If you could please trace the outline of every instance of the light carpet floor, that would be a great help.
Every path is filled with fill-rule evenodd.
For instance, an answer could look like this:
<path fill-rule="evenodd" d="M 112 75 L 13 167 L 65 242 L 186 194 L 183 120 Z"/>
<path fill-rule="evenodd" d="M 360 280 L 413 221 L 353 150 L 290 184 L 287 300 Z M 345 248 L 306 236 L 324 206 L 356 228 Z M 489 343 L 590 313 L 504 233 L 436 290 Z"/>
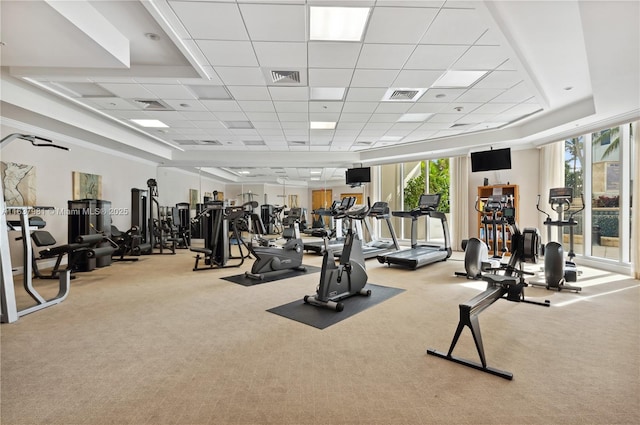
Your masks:
<path fill-rule="evenodd" d="M 3 425 L 62 424 L 120 425 L 173 424 L 274 424 L 283 425 L 328 424 L 640 424 L 640 282 L 618 274 L 583 268 L 582 293 L 554 292 L 539 288 L 527 288 L 527 296 L 538 301 L 549 299 L 553 307 L 547 308 L 499 300 L 479 316 L 488 365 L 514 373 L 512 382 L 425 354 L 427 347 L 447 351 L 458 321 L 458 305 L 484 290 L 484 284 L 452 276 L 462 269 L 462 253 L 455 253 L 452 259 L 412 271 L 384 266 L 373 260 L 366 262 L 371 282 L 407 291 L 322 331 L 265 311 L 313 293 L 321 274 L 305 275 L 246 288 L 220 279 L 250 269 L 251 259 L 240 268 L 193 272 L 192 252 L 180 250 L 177 255 L 146 256 L 136 263 L 119 263 L 77 276 L 68 299 L 58 305 L 20 318 L 17 323 L 1 325 L 1 384 L 0 421 Z M 454 354 L 477 361 L 470 333 L 465 330 Z M 46 295 L 54 293 L 53 282 L 35 282 Z M 320 266 L 322 257 L 305 254 L 305 263 Z M 20 295 L 19 304 L 25 306 L 26 299 Z"/>

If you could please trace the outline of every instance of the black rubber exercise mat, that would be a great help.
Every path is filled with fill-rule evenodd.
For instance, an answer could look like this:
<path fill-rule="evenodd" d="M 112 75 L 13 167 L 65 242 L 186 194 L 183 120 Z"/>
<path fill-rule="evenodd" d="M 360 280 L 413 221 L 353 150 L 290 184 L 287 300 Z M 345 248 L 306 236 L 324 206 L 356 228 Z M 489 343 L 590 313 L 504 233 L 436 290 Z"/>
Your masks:
<path fill-rule="evenodd" d="M 221 279 L 245 286 L 251 286 L 259 284 L 266 283 L 297 276 L 310 274 L 319 272 L 322 268 L 314 266 L 303 265 L 306 269 L 306 271 L 296 270 L 288 269 L 290 270 L 283 270 L 266 274 L 262 280 L 248 277 L 242 274 L 225 277 Z"/>
<path fill-rule="evenodd" d="M 357 295 L 351 297 L 343 300 L 344 306 L 344 310 L 340 312 L 304 303 L 303 298 L 274 308 L 272 308 L 266 311 L 321 329 L 326 328 L 345 319 L 361 312 L 367 309 L 391 298 L 405 291 L 404 289 L 389 287 L 368 283 L 364 289 L 369 289 L 373 292 L 369 297 Z"/>

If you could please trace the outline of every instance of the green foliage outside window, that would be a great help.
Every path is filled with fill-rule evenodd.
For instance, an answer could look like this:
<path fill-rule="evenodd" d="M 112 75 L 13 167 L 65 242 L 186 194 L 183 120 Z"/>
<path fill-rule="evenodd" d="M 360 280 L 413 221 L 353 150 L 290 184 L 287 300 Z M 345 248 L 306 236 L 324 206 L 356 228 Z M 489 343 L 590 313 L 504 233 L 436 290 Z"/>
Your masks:
<path fill-rule="evenodd" d="M 449 158 L 429 161 L 429 187 L 427 193 L 435 194 L 440 193 L 441 199 L 438 211 L 446 213 L 450 212 L 449 193 L 450 178 L 449 169 Z M 420 175 L 408 180 L 405 185 L 404 192 L 404 207 L 407 211 L 417 207 L 420 196 L 425 193 L 426 171 L 426 162 L 421 162 L 421 171 Z"/>

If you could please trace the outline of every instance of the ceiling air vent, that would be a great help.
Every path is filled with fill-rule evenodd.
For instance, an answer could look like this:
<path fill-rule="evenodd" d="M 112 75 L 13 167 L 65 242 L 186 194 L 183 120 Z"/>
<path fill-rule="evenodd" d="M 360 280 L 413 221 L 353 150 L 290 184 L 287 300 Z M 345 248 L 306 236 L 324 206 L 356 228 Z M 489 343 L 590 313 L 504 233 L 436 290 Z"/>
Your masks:
<path fill-rule="evenodd" d="M 305 141 L 288 141 L 288 144 L 291 146 L 306 146 L 307 144 L 307 142 Z"/>
<path fill-rule="evenodd" d="M 390 95 L 389 99 L 392 100 L 413 100 L 414 97 L 418 94 L 418 90 L 396 90 Z"/>
<path fill-rule="evenodd" d="M 285 84 L 300 83 L 300 71 L 282 71 L 272 70 L 271 73 L 272 82 L 275 84 Z"/>
<path fill-rule="evenodd" d="M 426 92 L 426 88 L 389 88 L 386 92 L 381 101 L 411 102 L 415 102 Z"/>
<path fill-rule="evenodd" d="M 243 145 L 248 146 L 264 146 L 265 144 L 265 142 L 261 140 L 247 140 L 242 142 L 245 144 Z"/>
<path fill-rule="evenodd" d="M 158 100 L 134 99 L 133 101 L 139 106 L 143 109 L 149 111 L 172 111 L 173 109 L 163 102 Z"/>

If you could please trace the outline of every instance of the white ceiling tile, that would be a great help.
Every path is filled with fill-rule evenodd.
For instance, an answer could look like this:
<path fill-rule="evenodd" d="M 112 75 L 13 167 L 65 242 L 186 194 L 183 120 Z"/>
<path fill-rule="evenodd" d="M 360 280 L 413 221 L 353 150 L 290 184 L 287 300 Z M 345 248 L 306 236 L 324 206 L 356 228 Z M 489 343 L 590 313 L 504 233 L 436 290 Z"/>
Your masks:
<path fill-rule="evenodd" d="M 343 112 L 366 112 L 373 113 L 378 106 L 379 102 L 344 102 Z"/>
<path fill-rule="evenodd" d="M 257 56 L 261 67 L 296 67 L 303 68 L 307 66 L 307 49 L 305 43 L 297 42 L 286 43 L 284 42 L 253 42 L 253 47 Z"/>
<path fill-rule="evenodd" d="M 377 6 L 400 7 L 418 7 L 433 8 L 438 9 L 445 4 L 446 0 L 377 0 L 376 4 Z"/>
<path fill-rule="evenodd" d="M 308 112 L 308 102 L 298 101 L 275 101 L 274 103 L 276 111 L 280 113 L 281 112 Z"/>
<path fill-rule="evenodd" d="M 256 129 L 260 130 L 267 129 L 281 129 L 281 126 L 278 120 L 277 114 L 252 113 L 246 113 L 247 116 L 251 121 Z M 260 115 L 268 115 L 266 120 L 260 120 Z"/>
<path fill-rule="evenodd" d="M 304 5 L 252 4 L 241 4 L 240 8 L 248 33 L 252 40 L 265 41 L 305 41 L 306 37 L 306 11 Z"/>
<path fill-rule="evenodd" d="M 365 126 L 365 122 L 345 122 L 341 120 L 338 125 L 336 131 L 336 135 L 341 134 L 341 135 L 352 134 L 357 135 L 360 130 Z"/>
<path fill-rule="evenodd" d="M 246 121 L 248 120 L 246 115 L 242 112 L 224 112 L 218 111 L 214 113 L 216 114 L 215 115 L 219 120 L 224 121 Z"/>
<path fill-rule="evenodd" d="M 479 123 L 485 121 L 491 121 L 497 114 L 474 113 L 476 112 L 465 115 L 456 121 L 456 124 L 465 123 Z"/>
<path fill-rule="evenodd" d="M 215 67 L 216 71 L 226 86 L 264 86 L 266 83 L 262 72 L 260 68 L 236 67 Z"/>
<path fill-rule="evenodd" d="M 344 102 L 334 101 L 313 101 L 309 103 L 309 111 L 316 113 L 318 112 L 323 113 L 340 113 L 343 109 Z"/>
<path fill-rule="evenodd" d="M 446 105 L 442 103 L 418 102 L 410 106 L 412 107 L 407 111 L 410 113 L 436 113 L 441 111 Z"/>
<path fill-rule="evenodd" d="M 421 38 L 437 12 L 437 9 L 419 8 L 385 7 L 379 7 L 374 10 L 370 18 L 365 38 L 365 43 L 417 43 Z"/>
<path fill-rule="evenodd" d="M 301 134 L 308 134 L 309 126 L 307 122 L 303 121 L 283 121 L 282 124 L 282 129 L 288 134 L 294 134 L 292 133 Z"/>
<path fill-rule="evenodd" d="M 166 99 L 182 100 L 197 99 L 186 87 L 176 84 L 171 85 L 167 84 L 144 84 L 143 86 L 152 93 L 159 98 Z"/>
<path fill-rule="evenodd" d="M 376 114 L 381 113 L 398 113 L 402 114 L 407 112 L 414 104 L 411 102 L 380 102 L 375 112 Z"/>
<path fill-rule="evenodd" d="M 521 82 L 522 82 L 522 77 L 515 71 L 492 71 L 478 82 L 474 86 L 474 88 L 496 88 L 507 89 L 512 87 Z"/>
<path fill-rule="evenodd" d="M 463 102 L 480 103 L 484 103 L 489 101 L 495 98 L 504 92 L 504 89 L 487 89 L 471 88 L 466 91 L 456 99 L 456 101 Z"/>
<path fill-rule="evenodd" d="M 258 66 L 258 62 L 252 46 L 252 43 L 248 41 L 229 41 L 207 40 L 199 40 L 196 42 L 209 63 L 214 66 Z"/>
<path fill-rule="evenodd" d="M 176 111 L 145 111 L 145 113 L 149 119 L 157 119 L 164 122 L 169 120 L 178 121 L 183 120 L 181 113 Z"/>
<path fill-rule="evenodd" d="M 270 93 L 266 87 L 250 86 L 228 86 L 227 88 L 235 100 L 271 100 Z"/>
<path fill-rule="evenodd" d="M 197 100 L 165 100 L 165 103 L 174 109 L 180 111 L 193 112 L 204 111 L 208 110 Z"/>
<path fill-rule="evenodd" d="M 451 102 L 458 98 L 461 94 L 465 92 L 465 89 L 441 89 L 429 89 L 419 100 L 419 102 L 427 102 L 446 103 Z M 443 95 L 445 97 L 439 97 Z"/>
<path fill-rule="evenodd" d="M 348 89 L 346 100 L 348 102 L 357 102 L 361 101 L 366 102 L 377 102 L 381 100 L 386 92 L 388 86 L 382 88 L 356 88 L 352 87 Z"/>
<path fill-rule="evenodd" d="M 268 87 L 271 97 L 275 101 L 309 101 L 309 96 L 307 87 Z"/>
<path fill-rule="evenodd" d="M 367 122 L 372 115 L 373 114 L 365 113 L 342 113 L 340 122 Z"/>
<path fill-rule="evenodd" d="M 389 129 L 390 132 L 399 133 L 406 135 L 408 134 L 422 125 L 422 123 L 418 122 L 415 122 L 411 123 L 399 123 L 393 124 L 390 130 Z"/>
<path fill-rule="evenodd" d="M 361 47 L 361 43 L 346 43 L 328 42 L 310 41 L 308 44 L 308 66 L 311 68 L 352 68 L 356 65 Z"/>
<path fill-rule="evenodd" d="M 357 68 L 374 69 L 402 69 L 407 59 L 412 52 L 414 47 L 413 45 L 391 44 L 367 44 L 363 45 L 357 64 Z"/>
<path fill-rule="evenodd" d="M 499 46 L 471 46 L 464 54 L 453 66 L 453 69 L 460 70 L 491 70 L 496 68 L 509 59 L 505 49 Z"/>
<path fill-rule="evenodd" d="M 233 3 L 205 2 L 175 1 L 169 1 L 169 4 L 181 22 L 187 29 L 193 39 L 237 40 L 248 40 L 249 38 L 246 32 L 244 23 L 237 5 Z"/>
<path fill-rule="evenodd" d="M 501 44 L 500 38 L 499 38 L 498 34 L 498 30 L 492 29 L 490 29 L 484 33 L 476 42 L 475 44 L 478 45 L 494 45 L 496 46 Z"/>
<path fill-rule="evenodd" d="M 503 112 L 516 105 L 513 103 L 487 103 L 480 106 L 472 112 L 476 113 L 491 114 L 498 114 Z"/>
<path fill-rule="evenodd" d="M 394 124 L 393 122 L 370 122 L 365 125 L 364 129 L 367 131 L 380 131 L 385 132 L 391 128 Z"/>
<path fill-rule="evenodd" d="M 370 122 L 395 122 L 403 115 L 400 113 L 395 114 L 393 113 L 374 113 L 370 118 Z"/>
<path fill-rule="evenodd" d="M 418 45 L 415 50 L 411 55 L 404 69 L 448 70 L 455 61 L 462 56 L 465 51 L 469 48 L 468 46 L 452 45 Z"/>
<path fill-rule="evenodd" d="M 391 86 L 394 80 L 397 75 L 398 71 L 394 70 L 376 70 L 356 69 L 352 77 L 351 87 L 384 87 L 386 88 Z"/>
<path fill-rule="evenodd" d="M 541 106 L 534 104 L 527 104 L 523 103 L 515 106 L 503 112 L 504 114 L 521 116 L 529 114 L 540 110 Z"/>
<path fill-rule="evenodd" d="M 337 122 L 340 117 L 340 112 L 333 113 L 313 112 L 309 112 L 308 117 L 308 121 L 321 122 Z"/>
<path fill-rule="evenodd" d="M 206 129 L 226 129 L 223 124 L 219 121 L 197 121 L 193 123 L 199 128 Z"/>
<path fill-rule="evenodd" d="M 115 97 L 109 97 L 107 98 L 93 98 L 81 99 L 82 102 L 87 104 L 98 109 L 111 110 L 138 110 L 139 108 L 135 106 L 130 102 L 126 100 Z"/>
<path fill-rule="evenodd" d="M 210 112 L 204 112 L 198 111 L 194 112 L 184 111 L 180 111 L 181 115 L 187 120 L 192 121 L 215 120 L 216 118 L 214 114 Z"/>
<path fill-rule="evenodd" d="M 309 77 L 309 85 L 315 87 L 348 87 L 353 73 L 353 69 L 314 69 L 308 69 Z"/>
<path fill-rule="evenodd" d="M 236 101 L 232 100 L 201 100 L 200 102 L 210 111 L 214 112 L 237 111 L 242 111 L 239 105 Z"/>
<path fill-rule="evenodd" d="M 244 112 L 271 112 L 276 111 L 274 107 L 273 102 L 269 101 L 238 101 L 238 103 Z"/>
<path fill-rule="evenodd" d="M 449 123 L 453 124 L 454 123 L 465 114 L 443 113 L 438 113 L 431 117 L 428 122 L 431 123 Z"/>
<path fill-rule="evenodd" d="M 519 103 L 529 99 L 532 95 L 531 91 L 527 87 L 524 83 L 521 83 L 509 89 L 499 96 L 494 99 L 493 98 L 493 102 L 504 103 Z"/>
<path fill-rule="evenodd" d="M 304 121 L 304 122 L 308 121 L 308 114 L 306 113 L 286 112 L 282 112 L 284 113 L 278 113 L 278 115 L 281 121 L 293 121 L 297 122 Z"/>
<path fill-rule="evenodd" d="M 442 75 L 442 71 L 433 71 L 411 70 L 401 70 L 399 73 L 393 83 L 393 87 L 400 88 L 428 88 Z"/>
<path fill-rule="evenodd" d="M 118 97 L 128 99 L 132 99 L 136 98 L 141 99 L 158 99 L 158 97 L 148 90 L 141 84 L 128 84 L 110 83 L 99 83 L 100 86 L 114 94 Z"/>
<path fill-rule="evenodd" d="M 420 40 L 420 44 L 451 44 L 472 45 L 488 29 L 488 25 L 484 23 L 473 9 L 442 9 L 433 23 L 432 23 L 424 37 Z"/>

